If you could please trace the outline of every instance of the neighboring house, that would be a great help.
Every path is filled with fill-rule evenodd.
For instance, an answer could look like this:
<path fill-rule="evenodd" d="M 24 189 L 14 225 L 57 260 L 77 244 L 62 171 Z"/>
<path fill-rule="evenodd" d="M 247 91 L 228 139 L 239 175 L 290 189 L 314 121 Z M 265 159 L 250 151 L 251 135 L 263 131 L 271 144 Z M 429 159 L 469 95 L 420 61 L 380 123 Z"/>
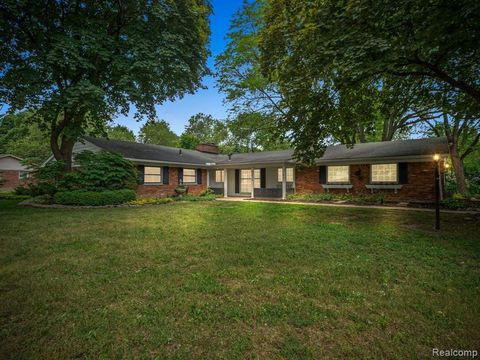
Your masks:
<path fill-rule="evenodd" d="M 445 138 L 433 138 L 357 144 L 352 148 L 341 145 L 331 146 L 327 148 L 323 156 L 316 161 L 316 166 L 304 167 L 294 159 L 292 150 L 271 151 L 225 155 L 218 154 L 217 146 L 210 144 L 200 144 L 195 151 L 156 145 L 135 143 L 122 141 L 85 137 L 84 141 L 75 143 L 74 154 L 87 150 L 95 151 L 105 150 L 118 153 L 135 163 L 138 169 L 140 184 L 137 191 L 140 196 L 167 196 L 175 194 L 175 187 L 179 184 L 187 185 L 189 193 L 198 194 L 208 187 L 225 197 L 236 196 L 268 198 L 285 198 L 288 193 L 325 193 L 323 192 L 360 194 L 367 193 L 383 193 L 388 200 L 407 201 L 411 200 L 432 201 L 434 197 L 434 172 L 436 164 L 433 160 L 433 154 L 439 154 L 442 160 L 448 156 L 448 146 Z"/>
<path fill-rule="evenodd" d="M 5 154 L 0 154 L 0 189 L 5 190 L 11 190 L 19 186 L 24 185 L 27 183 L 30 176 L 31 169 L 22 164 L 23 159 L 13 155 Z"/>

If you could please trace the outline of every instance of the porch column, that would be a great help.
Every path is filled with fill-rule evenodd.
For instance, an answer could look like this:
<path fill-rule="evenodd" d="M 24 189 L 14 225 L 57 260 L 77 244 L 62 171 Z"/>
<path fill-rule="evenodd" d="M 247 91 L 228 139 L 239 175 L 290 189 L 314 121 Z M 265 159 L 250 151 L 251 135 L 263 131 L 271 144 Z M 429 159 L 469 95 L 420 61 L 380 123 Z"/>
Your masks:
<path fill-rule="evenodd" d="M 210 186 L 210 171 L 211 170 L 207 169 L 207 188 L 211 187 Z"/>
<path fill-rule="evenodd" d="M 285 200 L 286 198 L 286 168 L 285 164 L 283 164 L 282 169 L 282 200 Z"/>
<path fill-rule="evenodd" d="M 296 188 L 295 190 L 296 186 L 295 178 L 296 176 L 296 168 L 294 164 L 293 169 L 293 191 L 294 195 L 296 192 Z"/>
<path fill-rule="evenodd" d="M 228 194 L 227 178 L 227 170 L 226 168 L 222 171 L 224 171 L 224 196 L 225 198 L 228 197 L 227 192 Z"/>
<path fill-rule="evenodd" d="M 251 168 L 251 197 L 253 200 L 254 196 L 254 168 Z"/>

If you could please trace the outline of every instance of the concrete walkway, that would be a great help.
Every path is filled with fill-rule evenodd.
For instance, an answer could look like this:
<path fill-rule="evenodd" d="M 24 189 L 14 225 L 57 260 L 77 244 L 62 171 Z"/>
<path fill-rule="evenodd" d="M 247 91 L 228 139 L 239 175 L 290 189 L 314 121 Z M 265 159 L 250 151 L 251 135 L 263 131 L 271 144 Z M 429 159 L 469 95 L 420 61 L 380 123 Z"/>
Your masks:
<path fill-rule="evenodd" d="M 399 206 L 373 205 L 356 205 L 352 204 L 330 203 L 319 203 L 307 202 L 289 201 L 275 200 L 255 199 L 240 197 L 229 197 L 225 198 L 224 197 L 216 199 L 220 201 L 237 202 L 247 202 L 270 203 L 280 204 L 303 205 L 317 206 L 332 207 L 338 207 L 366 209 L 400 210 L 413 211 L 434 212 L 436 209 L 424 208 L 405 207 Z M 480 211 L 462 210 L 447 210 L 441 209 L 441 213 L 462 214 L 480 215 Z"/>

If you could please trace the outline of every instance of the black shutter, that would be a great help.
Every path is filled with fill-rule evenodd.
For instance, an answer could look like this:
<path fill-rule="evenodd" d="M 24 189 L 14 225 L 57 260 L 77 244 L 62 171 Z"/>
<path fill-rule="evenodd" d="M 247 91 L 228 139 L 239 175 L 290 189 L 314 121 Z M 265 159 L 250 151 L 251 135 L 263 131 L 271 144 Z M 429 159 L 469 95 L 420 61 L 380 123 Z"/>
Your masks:
<path fill-rule="evenodd" d="M 235 169 L 235 193 L 240 193 L 240 171 L 239 169 Z"/>
<path fill-rule="evenodd" d="M 196 171 L 197 184 L 202 184 L 202 169 L 198 168 Z"/>
<path fill-rule="evenodd" d="M 327 167 L 325 166 L 319 166 L 319 183 L 322 184 L 326 184 L 327 180 Z"/>
<path fill-rule="evenodd" d="M 407 163 L 403 162 L 405 163 L 400 163 L 398 164 L 399 178 L 399 183 L 402 184 L 407 184 L 408 182 L 408 163 Z"/>
<path fill-rule="evenodd" d="M 163 174 L 162 175 L 163 184 L 168 185 L 169 183 L 169 167 L 165 166 L 162 170 Z"/>
<path fill-rule="evenodd" d="M 183 168 L 178 168 L 178 182 L 179 184 L 183 184 Z"/>
<path fill-rule="evenodd" d="M 266 186 L 266 168 L 261 168 L 260 171 L 260 186 L 261 188 L 265 188 Z"/>
<path fill-rule="evenodd" d="M 137 169 L 138 171 L 138 176 L 137 178 L 138 184 L 144 184 L 144 165 L 138 165 Z"/>

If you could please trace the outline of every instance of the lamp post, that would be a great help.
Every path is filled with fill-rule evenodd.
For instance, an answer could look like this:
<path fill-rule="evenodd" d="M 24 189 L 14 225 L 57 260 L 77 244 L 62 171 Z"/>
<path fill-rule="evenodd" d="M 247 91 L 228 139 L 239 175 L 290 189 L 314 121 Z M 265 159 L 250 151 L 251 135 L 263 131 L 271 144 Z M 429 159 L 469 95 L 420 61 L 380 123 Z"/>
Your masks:
<path fill-rule="evenodd" d="M 439 230 L 440 228 L 440 166 L 439 168 L 440 155 L 436 154 L 432 157 L 435 162 L 435 230 Z"/>

